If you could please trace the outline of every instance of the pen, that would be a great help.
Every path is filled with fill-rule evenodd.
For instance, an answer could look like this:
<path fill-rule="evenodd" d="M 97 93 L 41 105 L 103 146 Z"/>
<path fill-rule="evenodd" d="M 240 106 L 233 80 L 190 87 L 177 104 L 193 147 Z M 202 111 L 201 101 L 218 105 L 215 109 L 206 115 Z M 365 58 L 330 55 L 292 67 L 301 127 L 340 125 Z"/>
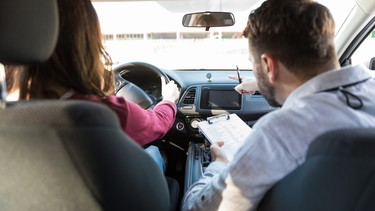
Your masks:
<path fill-rule="evenodd" d="M 238 65 L 236 65 L 236 69 L 239 82 L 241 85 L 242 82 L 239 71 Z"/>

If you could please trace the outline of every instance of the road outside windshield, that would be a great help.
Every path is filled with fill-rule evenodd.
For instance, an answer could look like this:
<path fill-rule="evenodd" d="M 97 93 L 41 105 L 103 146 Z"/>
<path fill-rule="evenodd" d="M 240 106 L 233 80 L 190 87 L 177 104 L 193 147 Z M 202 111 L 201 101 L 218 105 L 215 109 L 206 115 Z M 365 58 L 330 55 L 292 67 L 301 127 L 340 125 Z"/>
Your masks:
<path fill-rule="evenodd" d="M 262 1 L 252 5 L 253 0 L 238 0 L 235 5 L 232 1 L 223 0 L 219 1 L 160 1 L 162 2 L 148 1 L 108 2 L 93 2 L 95 8 L 99 16 L 103 37 L 103 41 L 106 49 L 112 58 L 115 67 L 120 64 L 135 61 L 141 61 L 150 63 L 161 68 L 172 69 L 233 69 L 238 65 L 240 69 L 251 69 L 252 66 L 248 58 L 247 40 L 241 36 L 242 31 L 246 24 L 248 16 L 251 10 L 258 7 Z M 182 18 L 185 13 L 201 11 L 225 11 L 234 13 L 236 21 L 235 25 L 231 27 L 225 27 L 211 28 L 208 32 L 203 28 L 186 28 L 182 26 Z M 332 11 L 333 15 L 337 18 L 337 26 L 345 18 L 344 16 L 351 8 L 353 4 L 348 0 L 342 1 L 338 4 L 334 5 L 331 0 L 322 0 L 318 2 L 324 3 L 329 3 L 328 7 L 340 6 L 340 10 Z"/>

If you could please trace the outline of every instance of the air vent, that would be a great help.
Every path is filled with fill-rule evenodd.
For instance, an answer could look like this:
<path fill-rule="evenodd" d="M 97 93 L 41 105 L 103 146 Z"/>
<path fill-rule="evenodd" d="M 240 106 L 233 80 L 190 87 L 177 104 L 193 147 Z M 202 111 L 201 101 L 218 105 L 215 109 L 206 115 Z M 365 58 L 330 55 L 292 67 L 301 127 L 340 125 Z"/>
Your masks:
<path fill-rule="evenodd" d="M 183 103 L 186 104 L 193 105 L 195 103 L 196 89 L 194 88 L 192 89 L 190 89 L 186 94 L 184 98 Z"/>

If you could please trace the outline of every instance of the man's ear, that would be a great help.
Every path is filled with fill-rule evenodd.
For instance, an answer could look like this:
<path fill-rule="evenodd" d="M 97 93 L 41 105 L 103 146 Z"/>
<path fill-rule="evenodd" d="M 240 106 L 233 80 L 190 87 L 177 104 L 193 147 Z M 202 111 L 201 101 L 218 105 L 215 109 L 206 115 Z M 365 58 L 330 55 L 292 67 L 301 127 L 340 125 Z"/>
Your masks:
<path fill-rule="evenodd" d="M 263 66 L 264 70 L 265 70 L 270 82 L 272 82 L 272 83 L 276 80 L 278 72 L 277 63 L 276 59 L 268 54 L 262 54 L 261 57 L 261 62 Z"/>

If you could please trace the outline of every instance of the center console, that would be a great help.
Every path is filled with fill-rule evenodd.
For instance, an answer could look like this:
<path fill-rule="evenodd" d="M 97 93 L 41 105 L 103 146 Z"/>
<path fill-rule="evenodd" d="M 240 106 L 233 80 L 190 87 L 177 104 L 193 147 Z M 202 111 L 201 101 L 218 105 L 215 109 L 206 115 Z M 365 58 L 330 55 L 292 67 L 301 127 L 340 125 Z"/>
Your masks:
<path fill-rule="evenodd" d="M 185 171 L 185 175 L 184 192 L 186 192 L 190 186 L 194 183 L 199 180 L 205 169 L 210 163 L 211 162 L 211 158 L 209 145 L 207 141 L 203 142 L 205 143 L 190 143 L 188 150 L 188 154 L 186 162 Z"/>
<path fill-rule="evenodd" d="M 187 127 L 183 127 L 189 135 L 190 142 L 188 152 L 185 169 L 185 178 L 184 191 L 186 192 L 189 187 L 201 177 L 206 168 L 211 162 L 209 143 L 199 132 L 197 126 L 198 122 L 206 120 L 209 117 L 217 115 L 235 113 L 250 126 L 251 126 L 263 115 L 273 110 L 261 95 L 240 95 L 234 88 L 237 84 L 213 84 L 198 84 L 187 87 L 178 104 L 178 109 L 183 114 L 184 122 L 180 125 L 187 125 Z"/>

